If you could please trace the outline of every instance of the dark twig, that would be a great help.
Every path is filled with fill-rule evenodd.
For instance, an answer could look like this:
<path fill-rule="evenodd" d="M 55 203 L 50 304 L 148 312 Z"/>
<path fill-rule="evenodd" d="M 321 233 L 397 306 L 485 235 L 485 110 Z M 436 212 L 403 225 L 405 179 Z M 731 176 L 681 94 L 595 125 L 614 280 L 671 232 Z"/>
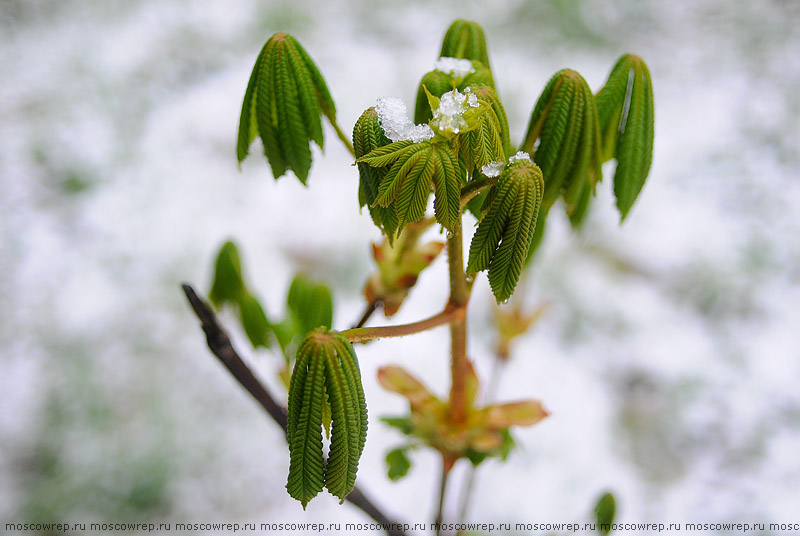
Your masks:
<path fill-rule="evenodd" d="M 190 285 L 183 283 L 182 288 L 196 315 L 200 320 L 207 339 L 208 346 L 214 355 L 218 358 L 234 377 L 256 400 L 282 429 L 286 434 L 287 426 L 287 418 L 284 409 L 278 404 L 265 387 L 253 374 L 249 368 L 232 346 L 230 339 L 218 322 L 215 314 L 209 305 L 202 300 Z M 396 521 L 389 518 L 356 486 L 345 499 L 364 512 L 377 522 L 382 525 L 390 536 L 405 536 L 402 525 Z"/>
<path fill-rule="evenodd" d="M 380 302 L 378 301 L 371 301 L 366 308 L 362 316 L 356 325 L 353 326 L 353 329 L 363 327 L 372 315 L 376 310 Z"/>
<path fill-rule="evenodd" d="M 218 323 L 215 313 L 196 293 L 190 285 L 182 284 L 183 289 L 195 313 L 200 320 L 207 339 L 207 343 L 213 354 L 218 358 L 234 377 L 259 403 L 282 429 L 286 434 L 287 426 L 287 417 L 282 407 L 277 403 L 259 380 L 253 375 L 251 371 L 234 349 L 228 336 Z"/>

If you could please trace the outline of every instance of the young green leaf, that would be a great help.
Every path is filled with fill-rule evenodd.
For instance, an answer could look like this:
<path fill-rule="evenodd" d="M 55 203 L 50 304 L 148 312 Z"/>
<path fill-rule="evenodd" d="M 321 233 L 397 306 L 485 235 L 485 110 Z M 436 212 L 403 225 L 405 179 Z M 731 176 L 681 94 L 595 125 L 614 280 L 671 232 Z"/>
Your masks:
<path fill-rule="evenodd" d="M 537 217 L 542 200 L 544 186 L 541 169 L 529 160 L 518 160 L 506 167 L 501 176 L 493 196 L 487 200 L 490 204 L 479 224 L 470 247 L 467 272 L 474 273 L 488 269 L 490 286 L 498 302 L 506 301 L 513 294 L 527 256 L 536 225 Z"/>
<path fill-rule="evenodd" d="M 413 430 L 410 421 L 409 417 L 381 417 L 380 420 L 387 425 L 394 428 L 398 430 L 402 433 L 406 435 L 411 435 Z"/>
<path fill-rule="evenodd" d="M 481 26 L 476 22 L 459 19 L 453 22 L 448 29 L 443 39 L 440 57 L 446 57 L 461 58 L 479 61 L 489 69 L 490 65 L 485 34 Z"/>
<path fill-rule="evenodd" d="M 542 243 L 543 242 L 547 226 L 547 219 L 545 214 L 541 214 L 541 217 L 537 218 L 537 222 L 525 261 L 525 266 L 529 265 Z"/>
<path fill-rule="evenodd" d="M 237 147 L 237 158 L 240 163 L 248 156 L 249 147 L 256 135 L 261 137 L 265 153 L 276 179 L 291 169 L 302 183 L 306 183 L 311 164 L 310 141 L 314 141 L 322 149 L 324 144 L 321 116 L 325 115 L 335 125 L 335 106 L 322 76 L 312 59 L 295 38 L 285 33 L 279 33 L 272 36 L 263 47 L 257 59 L 245 93 L 240 120 Z"/>
<path fill-rule="evenodd" d="M 396 481 L 406 476 L 411 466 L 411 463 L 406 453 L 409 447 L 401 447 L 389 451 L 386 456 L 387 471 L 389 479 L 393 481 Z"/>
<path fill-rule="evenodd" d="M 606 536 L 610 533 L 615 516 L 616 506 L 614 496 L 610 493 L 605 493 L 598 501 L 594 510 L 598 531 L 601 535 Z"/>
<path fill-rule="evenodd" d="M 604 161 L 616 156 L 617 164 L 614 179 L 614 191 L 621 220 L 624 220 L 643 187 L 651 166 L 654 136 L 654 103 L 651 77 L 647 65 L 640 57 L 627 54 L 621 57 L 610 73 L 607 83 L 598 93 L 596 99 L 601 129 L 603 134 L 603 155 Z"/>
<path fill-rule="evenodd" d="M 246 291 L 241 272 L 241 263 L 237 246 L 231 241 L 227 241 L 222 245 L 216 258 L 212 285 L 208 295 L 212 304 L 218 308 L 226 304 L 236 304 L 240 298 Z"/>
<path fill-rule="evenodd" d="M 373 221 L 391 241 L 398 226 L 397 216 L 393 208 L 387 208 L 375 204 L 379 186 L 388 170 L 382 167 L 373 167 L 364 162 L 357 162 L 359 174 L 359 203 L 361 207 L 367 206 Z M 365 156 L 375 149 L 389 145 L 391 141 L 387 138 L 381 125 L 375 108 L 371 107 L 364 112 L 356 122 L 353 132 L 353 144 L 356 158 L 360 158 Z"/>
<path fill-rule="evenodd" d="M 242 325 L 247 336 L 254 348 L 261 347 L 268 348 L 270 345 L 270 336 L 271 328 L 264 311 L 258 300 L 253 296 L 248 293 L 241 296 L 238 302 L 239 309 Z"/>
<path fill-rule="evenodd" d="M 241 262 L 237 247 L 233 242 L 227 241 L 220 249 L 215 262 L 214 278 L 209 293 L 209 298 L 212 304 L 218 308 L 228 305 L 239 311 L 240 322 L 253 347 L 270 347 L 272 327 L 261 305 L 256 297 L 249 292 L 243 278 Z"/>
<path fill-rule="evenodd" d="M 502 139 L 500 121 L 490 103 L 481 103 L 488 108 L 481 116 L 477 128 L 464 132 L 460 138 L 459 156 L 463 160 L 465 169 L 472 171 L 480 168 L 494 161 L 505 162 L 504 143 Z"/>
<path fill-rule="evenodd" d="M 426 140 L 419 143 L 401 141 L 376 149 L 357 161 L 376 167 L 389 167 L 388 171 L 381 181 L 374 204 L 385 207 L 393 207 L 398 219 L 397 234 L 408 224 L 420 219 L 424 214 L 432 185 L 436 195 L 434 206 L 435 215 L 438 222 L 451 230 L 459 215 L 460 207 L 460 188 L 464 173 L 463 167 L 447 143 L 436 143 Z"/>
<path fill-rule="evenodd" d="M 485 85 L 474 85 L 470 87 L 472 91 L 482 101 L 489 102 L 498 120 L 504 153 L 507 158 L 512 155 L 517 151 L 511 145 L 509 124 L 506 112 L 495 90 L 491 86 Z"/>
<path fill-rule="evenodd" d="M 343 502 L 355 485 L 358 463 L 366 441 L 367 421 L 367 409 L 357 359 L 351 344 L 342 335 L 319 328 L 306 335 L 298 350 L 289 390 L 289 404 L 287 422 L 287 435 L 290 453 L 290 465 L 287 487 L 289 494 L 305 506 L 324 487 Z M 322 442 L 323 411 L 327 403 L 330 409 L 331 429 L 328 459 L 323 461 Z"/>
<path fill-rule="evenodd" d="M 600 132 L 597 111 L 593 96 L 586 81 L 575 71 L 564 69 L 552 77 L 543 91 L 533 111 L 525 138 L 521 148 L 531 153 L 538 139 L 539 143 L 532 158 L 541 168 L 546 183 L 542 202 L 546 212 L 562 194 L 566 202 L 568 214 L 573 212 L 587 182 L 593 187 L 601 178 Z"/>
<path fill-rule="evenodd" d="M 332 325 L 333 303 L 330 289 L 324 284 L 315 282 L 302 273 L 296 275 L 290 286 L 287 297 L 288 311 L 295 327 L 295 335 L 302 337 L 314 329 L 321 326 L 329 329 Z"/>
<path fill-rule="evenodd" d="M 463 93 L 468 87 L 485 85 L 493 88 L 493 83 L 491 73 L 488 68 L 478 61 L 472 61 L 473 71 L 461 78 L 435 69 L 425 74 L 419 84 L 414 115 L 414 123 L 420 124 L 429 122 L 433 116 L 432 107 L 429 101 L 427 92 L 436 98 L 451 90 L 456 89 Z"/>
<path fill-rule="evenodd" d="M 301 502 L 304 509 L 309 501 L 322 491 L 324 483 L 324 469 L 322 449 L 322 411 L 325 395 L 325 377 L 326 361 L 319 357 L 324 348 L 320 348 L 314 339 L 309 337 L 299 349 L 289 388 L 287 423 L 287 438 L 290 455 L 289 475 L 286 487 L 289 495 Z"/>

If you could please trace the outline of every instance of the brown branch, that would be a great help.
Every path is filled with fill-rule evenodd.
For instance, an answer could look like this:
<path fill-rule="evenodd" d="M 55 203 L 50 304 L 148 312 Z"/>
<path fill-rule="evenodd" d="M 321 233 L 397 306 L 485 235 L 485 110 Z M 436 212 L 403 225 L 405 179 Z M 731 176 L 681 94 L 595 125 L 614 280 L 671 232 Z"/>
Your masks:
<path fill-rule="evenodd" d="M 398 337 L 414 334 L 429 330 L 435 327 L 459 321 L 463 319 L 466 313 L 466 306 L 453 306 L 449 304 L 444 310 L 429 318 L 419 321 L 407 324 L 373 327 L 366 327 L 354 328 L 340 332 L 340 335 L 344 336 L 349 342 L 364 342 L 381 338 Z"/>
<path fill-rule="evenodd" d="M 191 306 L 201 323 L 206 336 L 208 346 L 212 353 L 217 357 L 233 376 L 256 400 L 282 429 L 286 434 L 287 426 L 287 418 L 284 409 L 278 404 L 265 387 L 254 375 L 233 347 L 229 337 L 219 324 L 215 314 L 209 305 L 202 300 L 190 285 L 183 283 L 182 288 Z M 400 523 L 388 517 L 356 486 L 346 499 L 350 503 L 360 509 L 377 522 L 386 528 L 386 532 L 391 536 L 405 536 Z"/>

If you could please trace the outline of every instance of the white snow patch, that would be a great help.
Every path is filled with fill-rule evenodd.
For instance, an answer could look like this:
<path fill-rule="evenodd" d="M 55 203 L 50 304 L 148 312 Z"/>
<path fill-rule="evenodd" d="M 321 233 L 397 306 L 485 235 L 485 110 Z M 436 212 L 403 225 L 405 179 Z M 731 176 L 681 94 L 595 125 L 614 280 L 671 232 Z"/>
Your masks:
<path fill-rule="evenodd" d="M 493 161 L 488 164 L 483 166 L 481 169 L 481 173 L 486 176 L 491 178 L 499 176 L 505 165 L 505 163 L 501 161 Z"/>
<path fill-rule="evenodd" d="M 456 134 L 468 125 L 462 114 L 467 111 L 470 107 L 476 107 L 480 106 L 476 95 L 471 92 L 470 88 L 467 88 L 463 94 L 456 89 L 446 93 L 441 96 L 438 109 L 434 111 L 432 124 L 436 126 L 441 130 L 449 130 Z"/>
<path fill-rule="evenodd" d="M 471 73 L 476 72 L 471 61 L 467 59 L 462 59 L 451 57 L 441 57 L 434 63 L 434 69 L 457 78 L 462 78 Z"/>
<path fill-rule="evenodd" d="M 526 161 L 531 162 L 531 157 L 527 152 L 519 151 L 509 158 L 509 163 L 514 163 L 520 161 Z"/>
<path fill-rule="evenodd" d="M 379 121 L 387 137 L 394 142 L 408 140 L 418 143 L 424 140 L 432 138 L 434 134 L 429 125 L 416 125 L 408 118 L 408 109 L 401 99 L 394 97 L 383 97 L 378 99 L 375 108 L 378 115 Z"/>

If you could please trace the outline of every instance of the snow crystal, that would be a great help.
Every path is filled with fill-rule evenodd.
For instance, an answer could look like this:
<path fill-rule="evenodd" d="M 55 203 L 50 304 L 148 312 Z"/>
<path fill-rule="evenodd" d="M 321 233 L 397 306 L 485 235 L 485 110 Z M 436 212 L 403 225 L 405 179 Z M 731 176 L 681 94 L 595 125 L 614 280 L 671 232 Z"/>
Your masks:
<path fill-rule="evenodd" d="M 396 97 L 383 97 L 378 99 L 375 107 L 380 124 L 388 138 L 394 142 L 408 140 L 418 143 L 426 139 L 431 139 L 434 134 L 431 128 L 427 125 L 416 125 L 409 119 L 407 107 L 402 100 Z"/>
<path fill-rule="evenodd" d="M 486 176 L 491 178 L 499 176 L 505 165 L 505 163 L 501 161 L 493 161 L 488 164 L 483 166 L 481 169 L 481 173 Z"/>
<path fill-rule="evenodd" d="M 463 95 L 456 89 L 446 93 L 441 96 L 438 109 L 434 111 L 432 123 L 441 130 L 449 130 L 456 134 L 468 125 L 462 114 L 470 107 L 479 107 L 477 97 L 475 96 L 468 87 Z"/>
<path fill-rule="evenodd" d="M 469 107 L 479 107 L 480 105 L 478 101 L 477 95 L 471 92 L 471 87 L 470 89 L 469 87 L 465 89 L 465 94 L 467 94 L 468 98 L 467 102 L 468 102 Z"/>
<path fill-rule="evenodd" d="M 476 72 L 471 61 L 467 59 L 462 59 L 450 57 L 441 57 L 434 63 L 434 69 L 457 78 L 462 78 L 471 73 Z"/>
<path fill-rule="evenodd" d="M 518 151 L 517 153 L 509 158 L 509 163 L 513 163 L 519 161 L 526 161 L 530 162 L 532 160 L 531 159 L 530 155 L 526 152 L 522 151 Z"/>
<path fill-rule="evenodd" d="M 407 129 L 405 133 L 406 137 L 403 139 L 408 139 L 416 143 L 429 139 L 433 138 L 434 133 L 430 126 L 426 124 L 421 124 L 419 125 L 412 125 Z"/>

